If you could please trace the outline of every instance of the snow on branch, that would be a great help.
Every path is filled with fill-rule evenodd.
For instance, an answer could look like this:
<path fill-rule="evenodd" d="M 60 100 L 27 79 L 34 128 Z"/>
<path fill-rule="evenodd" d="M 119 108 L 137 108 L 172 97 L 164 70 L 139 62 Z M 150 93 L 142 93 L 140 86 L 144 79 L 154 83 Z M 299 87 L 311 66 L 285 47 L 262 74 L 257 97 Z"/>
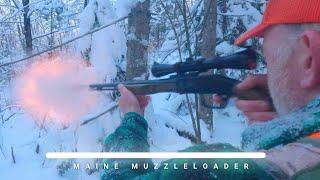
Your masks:
<path fill-rule="evenodd" d="M 128 16 L 124 16 L 124 17 L 118 19 L 108 24 L 95 29 L 83 34 L 58 45 L 37 53 L 31 55 L 21 59 L 14 61 L 1 64 L 0 63 L 0 67 L 8 66 L 14 64 L 25 61 L 37 56 L 45 53 L 48 52 L 52 51 L 68 44 L 74 41 L 82 38 L 88 35 L 90 35 L 101 30 L 113 25 L 124 20 L 128 18 Z"/>
<path fill-rule="evenodd" d="M 223 16 L 251 16 L 248 14 L 243 14 L 229 13 L 219 13 L 219 12 L 216 14 Z"/>
<path fill-rule="evenodd" d="M 30 7 L 32 5 L 40 3 L 46 0 L 41 0 L 33 3 L 29 3 L 28 5 L 20 7 L 17 11 L 12 14 L 11 16 L 2 18 L 0 21 L 3 22 L 4 22 L 16 16 L 18 13 L 23 11 L 25 9 L 23 8 Z"/>

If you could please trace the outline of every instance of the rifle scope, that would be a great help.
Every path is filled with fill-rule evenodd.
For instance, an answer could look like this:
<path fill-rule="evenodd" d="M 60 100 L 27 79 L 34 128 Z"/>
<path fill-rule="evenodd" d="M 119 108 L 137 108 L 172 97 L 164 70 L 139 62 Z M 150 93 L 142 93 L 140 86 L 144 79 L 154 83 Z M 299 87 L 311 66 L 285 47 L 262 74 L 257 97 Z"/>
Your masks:
<path fill-rule="evenodd" d="M 251 70 L 256 68 L 257 53 L 251 49 L 247 49 L 227 56 L 210 58 L 206 59 L 207 58 L 202 58 L 195 60 L 190 59 L 185 62 L 179 62 L 175 64 L 160 64 L 156 63 L 152 66 L 151 71 L 154 77 L 159 77 L 164 76 L 172 73 L 183 74 L 189 72 L 205 72 L 211 69 L 247 69 Z"/>

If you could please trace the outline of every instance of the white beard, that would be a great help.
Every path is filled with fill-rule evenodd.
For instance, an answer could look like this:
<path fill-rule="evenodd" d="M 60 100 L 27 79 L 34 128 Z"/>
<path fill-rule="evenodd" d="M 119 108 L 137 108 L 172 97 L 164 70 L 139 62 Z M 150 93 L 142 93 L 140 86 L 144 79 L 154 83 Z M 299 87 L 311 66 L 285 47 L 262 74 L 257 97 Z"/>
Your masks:
<path fill-rule="evenodd" d="M 291 89 L 290 91 L 288 75 L 286 72 L 279 73 L 281 74 L 273 73 L 270 77 L 269 75 L 268 85 L 270 90 L 270 94 L 272 98 L 274 107 L 279 115 L 284 115 L 290 112 L 299 108 L 300 106 L 295 98 L 294 92 Z"/>
<path fill-rule="evenodd" d="M 292 111 L 299 109 L 301 106 L 301 102 L 299 99 L 299 95 L 295 91 L 290 85 L 293 79 L 289 73 L 287 67 L 286 69 L 289 59 L 290 55 L 292 52 L 289 47 L 278 48 L 275 52 L 274 57 L 274 61 L 278 63 L 274 67 L 270 68 L 272 70 L 268 71 L 268 85 L 271 97 L 272 97 L 273 103 L 276 110 L 279 115 L 283 115 L 287 114 Z"/>

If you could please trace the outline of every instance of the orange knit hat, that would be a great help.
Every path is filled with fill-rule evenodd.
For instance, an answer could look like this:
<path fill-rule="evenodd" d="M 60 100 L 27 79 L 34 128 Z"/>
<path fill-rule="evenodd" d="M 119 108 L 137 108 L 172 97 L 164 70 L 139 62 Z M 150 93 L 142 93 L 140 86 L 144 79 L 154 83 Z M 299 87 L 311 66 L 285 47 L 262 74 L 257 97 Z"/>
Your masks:
<path fill-rule="evenodd" d="M 320 23 L 320 0 L 269 0 L 267 7 L 263 16 L 262 22 L 257 26 L 241 35 L 235 42 L 236 45 L 240 45 L 248 39 L 254 37 L 262 37 L 265 30 L 269 27 L 273 25 L 280 24 L 290 24 L 313 23 Z"/>

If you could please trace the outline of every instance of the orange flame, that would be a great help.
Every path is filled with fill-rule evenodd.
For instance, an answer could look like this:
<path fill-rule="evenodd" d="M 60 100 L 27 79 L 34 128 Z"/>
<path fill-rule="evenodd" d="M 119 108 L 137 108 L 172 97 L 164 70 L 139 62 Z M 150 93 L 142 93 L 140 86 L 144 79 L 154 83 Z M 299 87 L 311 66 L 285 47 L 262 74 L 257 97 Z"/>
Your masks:
<path fill-rule="evenodd" d="M 82 116 L 91 112 L 97 107 L 98 99 L 98 93 L 88 90 L 88 85 L 98 81 L 98 76 L 94 72 L 92 67 L 88 67 L 82 62 L 74 58 L 63 56 L 54 56 L 50 60 L 46 59 L 33 64 L 20 74 L 14 81 L 14 94 L 20 105 L 30 113 L 38 122 L 42 123 L 44 117 L 59 123 L 66 125 L 78 119 Z"/>

